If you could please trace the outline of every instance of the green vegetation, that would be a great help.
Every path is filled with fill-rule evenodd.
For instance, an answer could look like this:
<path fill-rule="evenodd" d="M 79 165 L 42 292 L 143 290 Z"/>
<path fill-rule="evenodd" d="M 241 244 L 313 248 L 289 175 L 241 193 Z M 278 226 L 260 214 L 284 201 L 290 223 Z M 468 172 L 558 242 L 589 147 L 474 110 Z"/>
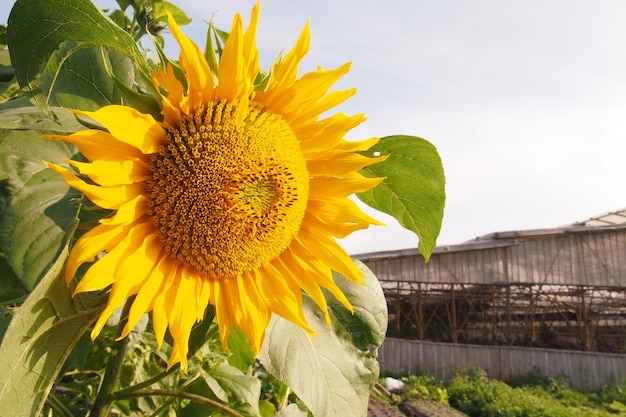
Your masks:
<path fill-rule="evenodd" d="M 582 392 L 571 389 L 566 378 L 555 378 L 544 376 L 537 368 L 528 374 L 517 377 L 505 382 L 489 378 L 483 369 L 467 366 L 458 369 L 451 380 L 444 382 L 428 374 L 409 375 L 400 377 L 405 385 L 402 391 L 391 395 L 391 403 L 400 407 L 408 401 L 428 400 L 447 404 L 471 417 L 605 417 L 626 416 L 626 377 L 620 383 L 608 386 L 597 392 Z"/>

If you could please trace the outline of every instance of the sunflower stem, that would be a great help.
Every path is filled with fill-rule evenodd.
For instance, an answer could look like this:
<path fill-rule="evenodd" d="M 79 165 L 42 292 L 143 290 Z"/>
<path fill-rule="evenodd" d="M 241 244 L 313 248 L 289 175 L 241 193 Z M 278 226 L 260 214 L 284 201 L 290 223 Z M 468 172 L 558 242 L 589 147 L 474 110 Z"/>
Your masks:
<path fill-rule="evenodd" d="M 115 354 L 108 362 L 99 389 L 88 417 L 101 417 L 109 415 L 109 411 L 112 405 L 113 398 L 112 393 L 119 378 L 123 361 L 126 353 L 129 341 L 128 336 L 114 343 L 115 350 Z M 132 303 L 132 299 L 127 299 L 122 312 L 120 321 L 118 324 L 117 334 L 120 334 L 126 323 L 129 310 Z"/>
<path fill-rule="evenodd" d="M 291 391 L 289 387 L 287 387 L 283 398 L 279 405 L 278 410 L 282 410 L 284 408 L 288 405 L 289 396 Z"/>
<path fill-rule="evenodd" d="M 112 393 L 112 397 L 116 398 L 126 396 L 136 391 L 149 386 L 159 381 L 180 367 L 180 363 L 177 363 L 168 370 L 163 371 L 150 378 L 146 380 L 136 384 L 117 391 Z"/>
<path fill-rule="evenodd" d="M 50 394 L 46 399 L 47 405 L 55 412 L 59 415 L 63 417 L 73 417 L 72 413 L 54 394 Z"/>
<path fill-rule="evenodd" d="M 125 398 L 152 396 L 164 396 L 177 397 L 182 399 L 186 399 L 215 408 L 230 416 L 238 417 L 242 417 L 243 415 L 227 406 L 219 402 L 203 396 L 183 391 L 160 389 L 144 389 L 142 390 L 138 390 L 123 396 Z"/>

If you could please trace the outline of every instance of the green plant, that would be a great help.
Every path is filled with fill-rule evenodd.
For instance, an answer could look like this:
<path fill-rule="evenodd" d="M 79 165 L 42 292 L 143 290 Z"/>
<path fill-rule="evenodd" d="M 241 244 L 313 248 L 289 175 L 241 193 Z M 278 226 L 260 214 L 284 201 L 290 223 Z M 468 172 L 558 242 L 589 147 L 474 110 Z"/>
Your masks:
<path fill-rule="evenodd" d="M 422 399 L 426 399 L 446 404 L 448 404 L 448 393 L 442 381 L 427 373 L 422 373 L 417 375 L 411 375 L 400 378 L 405 385 L 401 395 L 404 400 L 409 400 L 417 397 Z"/>

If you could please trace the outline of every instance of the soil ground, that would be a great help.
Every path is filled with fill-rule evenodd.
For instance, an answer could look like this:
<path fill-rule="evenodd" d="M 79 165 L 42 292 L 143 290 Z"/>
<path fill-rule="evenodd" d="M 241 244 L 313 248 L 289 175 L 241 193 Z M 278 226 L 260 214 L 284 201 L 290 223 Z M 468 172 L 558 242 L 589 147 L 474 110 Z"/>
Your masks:
<path fill-rule="evenodd" d="M 403 417 L 407 416 L 414 417 L 468 417 L 463 413 L 443 404 L 427 400 L 417 400 L 403 403 L 402 411 L 371 395 L 368 406 L 368 417 Z"/>

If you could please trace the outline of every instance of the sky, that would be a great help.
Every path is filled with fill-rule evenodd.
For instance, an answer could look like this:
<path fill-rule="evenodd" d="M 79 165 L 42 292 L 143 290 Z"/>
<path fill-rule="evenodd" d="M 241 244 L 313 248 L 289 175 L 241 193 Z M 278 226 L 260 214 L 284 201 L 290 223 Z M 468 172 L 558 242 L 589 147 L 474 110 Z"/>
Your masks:
<path fill-rule="evenodd" d="M 352 70 L 335 86 L 339 90 L 357 86 L 357 94 L 337 110 L 348 114 L 365 113 L 367 121 L 349 133 L 349 140 L 403 134 L 424 137 L 436 146 L 445 167 L 447 200 L 438 245 L 458 244 L 492 232 L 552 228 L 626 207 L 626 30 L 626 1 L 614 0 L 592 2 L 585 0 L 438 0 L 389 0 L 385 1 L 341 0 L 264 0 L 261 7 L 258 41 L 262 65 L 266 70 L 280 52 L 290 50 L 307 19 L 311 26 L 311 49 L 300 68 L 302 73 L 315 70 L 318 65 L 329 69 L 352 61 Z M 194 20 L 183 30 L 203 48 L 207 22 L 213 17 L 218 27 L 228 30 L 234 13 L 240 11 L 247 26 L 254 0 L 172 0 Z M 417 236 L 405 230 L 392 218 L 365 208 L 388 225 L 357 232 L 340 242 L 349 253 L 355 254 L 417 247 Z M 106 8 L 113 3 L 108 0 L 96 0 L 96 4 Z M 0 6 L 0 21 L 6 21 L 6 11 Z"/>

